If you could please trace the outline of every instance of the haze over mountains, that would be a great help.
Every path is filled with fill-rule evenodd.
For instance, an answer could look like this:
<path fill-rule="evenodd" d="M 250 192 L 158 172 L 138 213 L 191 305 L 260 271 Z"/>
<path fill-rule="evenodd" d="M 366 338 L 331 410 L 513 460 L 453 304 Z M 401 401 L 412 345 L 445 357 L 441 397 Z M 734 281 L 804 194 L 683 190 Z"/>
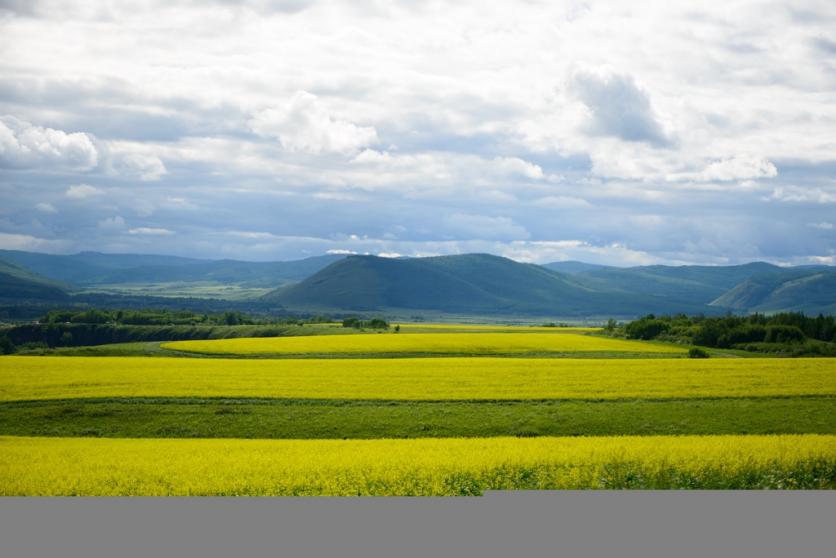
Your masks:
<path fill-rule="evenodd" d="M 53 255 L 16 251 L 0 251 L 0 298 L 6 304 L 24 301 L 51 301 L 58 304 L 74 300 L 75 294 L 107 286 L 110 292 L 137 293 L 130 289 L 142 285 L 175 285 L 180 294 L 194 288 L 194 296 L 208 296 L 197 289 L 207 284 L 252 289 L 248 299 L 251 305 L 301 312 L 375 312 L 382 313 L 425 312 L 462 315 L 583 317 L 632 317 L 650 313 L 698 313 L 803 311 L 809 314 L 836 313 L 836 268 L 825 266 L 781 267 L 761 262 L 732 266 L 646 266 L 622 268 L 576 262 L 557 262 L 543 265 L 527 264 L 487 254 L 392 259 L 373 256 L 328 255 L 287 262 L 248 262 L 232 260 L 209 260 L 151 255 L 84 253 L 72 255 Z"/>
<path fill-rule="evenodd" d="M 78 287 L 89 287 L 98 285 L 182 282 L 209 282 L 274 288 L 285 283 L 300 281 L 329 264 L 344 257 L 340 255 L 327 255 L 286 262 L 253 262 L 230 260 L 210 260 L 168 256 L 131 254 L 106 254 L 94 252 L 86 252 L 70 255 L 54 255 L 20 251 L 0 250 L 0 260 L 13 264 L 50 279 Z"/>

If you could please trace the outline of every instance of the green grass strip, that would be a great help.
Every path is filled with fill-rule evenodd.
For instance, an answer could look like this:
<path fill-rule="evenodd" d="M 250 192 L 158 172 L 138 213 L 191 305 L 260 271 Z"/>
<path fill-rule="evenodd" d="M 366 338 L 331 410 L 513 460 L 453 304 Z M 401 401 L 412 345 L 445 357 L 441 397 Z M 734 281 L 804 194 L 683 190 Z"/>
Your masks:
<path fill-rule="evenodd" d="M 450 402 L 257 399 L 141 398 L 11 402 L 0 403 L 0 435 L 73 437 L 80 436 L 121 437 L 326 439 L 331 438 L 367 439 L 378 438 L 537 436 L 675 435 L 698 434 L 836 434 L 836 397 L 790 397 L 786 398 L 745 398 L 678 400 Z"/>
<path fill-rule="evenodd" d="M 678 352 L 600 351 L 542 351 L 482 353 L 464 350 L 449 352 L 407 352 L 403 351 L 339 353 L 318 352 L 298 353 L 261 353 L 239 354 L 189 352 L 162 347 L 163 342 L 132 342 L 76 347 L 42 348 L 22 350 L 19 355 L 38 356 L 117 357 L 129 356 L 222 359 L 376 359 L 411 358 L 466 357 L 470 358 L 485 357 L 542 358 L 569 358 L 598 359 L 605 358 L 644 359 L 648 358 L 667 359 L 675 359 L 688 358 L 684 351 Z M 763 357 L 763 354 L 737 351 L 741 354 L 729 354 L 715 350 L 709 350 L 716 357 Z"/>

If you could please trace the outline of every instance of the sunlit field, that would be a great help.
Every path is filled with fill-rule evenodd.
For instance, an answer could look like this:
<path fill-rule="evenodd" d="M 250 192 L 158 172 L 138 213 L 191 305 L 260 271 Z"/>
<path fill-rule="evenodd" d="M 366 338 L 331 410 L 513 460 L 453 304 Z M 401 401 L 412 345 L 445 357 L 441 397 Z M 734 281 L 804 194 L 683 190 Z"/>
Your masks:
<path fill-rule="evenodd" d="M 417 324 L 396 333 L 354 332 L 331 326 L 345 334 L 171 342 L 149 349 L 154 356 L 134 356 L 119 346 L 89 347 L 93 355 L 116 351 L 109 356 L 0 356 L 0 495 L 477 495 L 489 490 L 528 489 L 689 488 L 699 489 L 836 488 L 836 358 L 683 358 L 684 347 L 587 335 L 587 329 Z"/>
<path fill-rule="evenodd" d="M 329 336 L 325 337 L 278 337 L 163 342 L 162 347 L 167 349 L 200 353 L 245 355 L 258 354 L 320 354 L 325 355 L 382 353 L 391 354 L 452 354 L 475 355 L 534 353 L 610 352 L 685 353 L 684 348 L 636 341 L 630 341 L 573 333 L 538 333 L 427 333 Z"/>
<path fill-rule="evenodd" d="M 509 332 L 513 333 L 536 332 L 565 333 L 592 333 L 601 331 L 602 327 L 560 326 L 537 326 L 515 325 L 489 324 L 434 323 L 398 323 L 401 332 L 423 331 L 427 330 L 444 331 L 489 332 Z"/>
<path fill-rule="evenodd" d="M 627 437 L 591 438 L 494 438 L 390 440 L 139 440 L 72 438 L 26 438 L 0 437 L 0 495 L 98 496 L 109 495 L 248 495 L 476 495 L 488 490 L 610 488 L 833 488 L 836 483 L 836 436 L 803 435 L 799 436 Z"/>
<path fill-rule="evenodd" d="M 95 397 L 184 396 L 195 397 L 258 397 L 328 399 L 457 400 L 575 399 L 674 398 L 755 396 L 836 395 L 836 359 L 543 359 L 479 358 L 360 359 L 286 359 L 274 360 L 113 357 L 6 357 L 0 357 L 0 401 Z"/>

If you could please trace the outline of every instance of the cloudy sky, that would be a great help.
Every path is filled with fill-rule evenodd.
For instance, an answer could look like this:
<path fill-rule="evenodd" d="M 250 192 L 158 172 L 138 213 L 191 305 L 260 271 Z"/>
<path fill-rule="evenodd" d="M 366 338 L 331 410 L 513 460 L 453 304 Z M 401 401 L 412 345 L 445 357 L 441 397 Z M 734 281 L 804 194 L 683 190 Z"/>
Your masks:
<path fill-rule="evenodd" d="M 83 250 L 153 253 L 260 260 L 291 259 L 332 252 L 415 255 L 488 252 L 534 262 L 574 259 L 618 265 L 653 263 L 836 263 L 836 4 L 832 0 L 780 2 L 628 2 L 352 0 L 78 1 L 0 0 L 0 248 L 66 253 Z"/>

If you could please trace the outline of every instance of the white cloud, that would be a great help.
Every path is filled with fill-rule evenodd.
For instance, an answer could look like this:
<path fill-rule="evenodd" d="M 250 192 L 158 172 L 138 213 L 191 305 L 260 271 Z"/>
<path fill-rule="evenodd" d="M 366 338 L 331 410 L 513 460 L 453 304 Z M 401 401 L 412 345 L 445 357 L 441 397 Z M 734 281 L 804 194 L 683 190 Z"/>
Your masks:
<path fill-rule="evenodd" d="M 128 234 L 132 235 L 155 236 L 169 236 L 175 234 L 174 231 L 164 228 L 142 227 L 132 228 L 128 230 Z"/>
<path fill-rule="evenodd" d="M 87 184 L 79 184 L 77 185 L 71 185 L 65 192 L 65 196 L 72 199 L 83 199 L 95 196 L 98 196 L 103 194 L 102 190 Z"/>
<path fill-rule="evenodd" d="M 504 174 L 515 175 L 534 180 L 538 180 L 544 178 L 544 174 L 542 168 L 537 165 L 516 157 L 498 157 L 493 161 L 499 171 Z"/>
<path fill-rule="evenodd" d="M 58 210 L 52 204 L 45 202 L 40 202 L 35 205 L 35 208 L 39 211 L 43 213 L 54 214 L 58 213 Z"/>
<path fill-rule="evenodd" d="M 128 153 L 115 157 L 111 164 L 112 173 L 129 178 L 138 178 L 143 181 L 155 181 L 160 179 L 163 175 L 167 174 L 167 170 L 161 159 L 157 156 L 139 153 Z"/>
<path fill-rule="evenodd" d="M 297 2 L 253 1 L 132 3 L 48 0 L 26 3 L 26 17 L 6 13 L 3 24 L 0 114 L 13 114 L 2 119 L 0 165 L 1 231 L 41 238 L 70 237 L 79 249 L 116 249 L 259 257 L 313 255 L 331 249 L 418 254 L 500 250 L 509 242 L 548 242 L 570 237 L 609 250 L 600 258 L 623 258 L 618 245 L 666 261 L 759 258 L 784 260 L 829 254 L 831 235 L 807 224 L 834 221 L 825 213 L 833 204 L 836 67 L 830 43 L 836 3 L 805 1 L 787 7 L 732 0 L 719 4 L 692 2 L 454 2 Z M 54 189 L 81 182 L 100 185 L 105 195 L 80 202 L 55 198 Z M 94 225 L 117 212 L 130 223 L 119 236 Z M 127 235 L 128 227 L 148 223 L 177 235 Z M 264 236 L 211 236 L 228 230 L 261 231 Z M 542 254 L 554 246 L 526 244 L 519 248 Z M 358 239 L 334 241 L 341 231 L 356 231 Z M 36 207 L 47 200 L 61 211 L 56 214 Z M 566 256 L 597 257 L 592 248 Z M 659 215 L 658 223 L 642 222 L 642 215 Z M 681 224 L 698 214 L 701 226 Z"/>
<path fill-rule="evenodd" d="M 98 152 L 91 138 L 85 133 L 67 133 L 61 130 L 41 127 L 10 116 L 0 117 L 0 167 L 7 167 L 25 169 L 85 171 L 93 169 L 97 164 Z"/>
<path fill-rule="evenodd" d="M 710 161 L 701 172 L 685 172 L 669 174 L 666 179 L 674 181 L 698 181 L 707 182 L 716 181 L 725 182 L 738 180 L 743 181 L 748 181 L 752 179 L 773 178 L 779 174 L 775 165 L 767 158 L 746 154 Z M 751 186 L 751 182 L 744 182 L 742 186 Z"/>
<path fill-rule="evenodd" d="M 355 251 L 344 249 L 329 249 L 325 251 L 327 254 L 336 255 L 355 255 L 358 253 Z"/>
<path fill-rule="evenodd" d="M 775 188 L 770 196 L 764 199 L 768 201 L 791 202 L 804 203 L 825 204 L 836 203 L 836 192 L 827 191 L 821 188 L 806 188 L 795 186 L 788 186 Z"/>
<path fill-rule="evenodd" d="M 70 242 L 63 240 L 46 239 L 24 234 L 4 233 L 0 232 L 0 248 L 14 250 L 28 250 L 46 252 L 63 252 Z"/>
<path fill-rule="evenodd" d="M 314 95 L 305 91 L 297 91 L 288 103 L 281 107 L 267 109 L 256 113 L 250 121 L 250 126 L 253 131 L 261 136 L 277 138 L 284 149 L 292 152 L 301 151 L 315 154 L 326 153 L 334 153 L 351 154 L 378 141 L 376 130 L 372 127 L 358 125 L 346 119 L 334 115 L 325 104 Z"/>
<path fill-rule="evenodd" d="M 364 149 L 353 158 L 351 162 L 358 163 L 387 163 L 392 161 L 393 158 L 388 151 L 378 151 L 371 149 Z"/>
<path fill-rule="evenodd" d="M 590 120 L 587 128 L 592 134 L 612 136 L 628 141 L 639 141 L 665 147 L 670 141 L 657 119 L 650 102 L 649 94 L 638 87 L 631 76 L 616 73 L 608 69 L 588 69 L 575 72 L 569 85 L 589 111 Z"/>
<path fill-rule="evenodd" d="M 778 172 L 775 166 L 767 158 L 741 155 L 711 163 L 702 173 L 703 180 L 716 180 L 725 181 L 758 178 L 769 178 L 777 176 Z"/>
<path fill-rule="evenodd" d="M 821 222 L 819 223 L 811 223 L 807 225 L 811 227 L 822 230 L 833 230 L 834 228 L 834 224 L 829 222 Z"/>
<path fill-rule="evenodd" d="M 597 245 L 581 240 L 562 240 L 558 241 L 517 241 L 500 248 L 499 253 L 505 256 L 519 261 L 537 263 L 546 263 L 558 261 L 575 260 L 608 265 L 625 266 L 646 265 L 660 262 L 658 258 L 646 252 L 633 249 L 619 243 L 615 243 L 604 245 Z"/>

